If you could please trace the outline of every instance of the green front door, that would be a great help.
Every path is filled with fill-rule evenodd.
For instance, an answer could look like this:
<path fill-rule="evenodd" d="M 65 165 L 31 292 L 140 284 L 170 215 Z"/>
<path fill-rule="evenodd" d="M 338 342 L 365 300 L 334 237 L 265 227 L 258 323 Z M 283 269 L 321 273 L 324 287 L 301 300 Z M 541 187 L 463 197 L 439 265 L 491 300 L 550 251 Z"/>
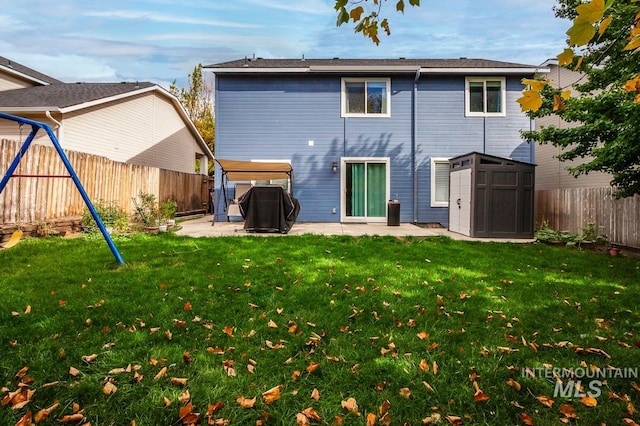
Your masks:
<path fill-rule="evenodd" d="M 386 217 L 387 183 L 387 163 L 373 160 L 366 160 L 362 161 L 345 161 L 345 220 L 350 221 L 383 221 Z"/>

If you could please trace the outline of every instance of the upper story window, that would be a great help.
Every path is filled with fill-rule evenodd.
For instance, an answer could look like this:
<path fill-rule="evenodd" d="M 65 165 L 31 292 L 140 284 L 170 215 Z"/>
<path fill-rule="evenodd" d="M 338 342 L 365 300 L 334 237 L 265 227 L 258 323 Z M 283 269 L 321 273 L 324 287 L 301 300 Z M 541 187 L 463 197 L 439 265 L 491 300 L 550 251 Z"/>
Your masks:
<path fill-rule="evenodd" d="M 465 92 L 466 116 L 506 116 L 505 108 L 506 96 L 506 82 L 504 77 L 466 77 Z"/>
<path fill-rule="evenodd" d="M 390 117 L 390 79 L 366 79 L 362 78 L 356 79 L 348 79 L 342 79 L 342 106 L 341 117 Z"/>

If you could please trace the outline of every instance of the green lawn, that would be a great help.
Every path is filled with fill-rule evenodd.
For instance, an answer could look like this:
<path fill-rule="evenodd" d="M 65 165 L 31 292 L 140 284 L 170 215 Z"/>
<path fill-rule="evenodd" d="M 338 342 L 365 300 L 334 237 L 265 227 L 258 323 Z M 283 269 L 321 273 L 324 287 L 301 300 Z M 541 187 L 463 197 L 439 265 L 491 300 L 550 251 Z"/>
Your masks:
<path fill-rule="evenodd" d="M 420 425 L 441 417 L 441 423 L 508 425 L 525 424 L 548 425 L 567 419 L 574 424 L 632 424 L 640 422 L 640 378 L 631 376 L 640 370 L 640 258 L 612 257 L 602 253 L 534 244 L 468 243 L 441 238 L 343 237 L 296 236 L 193 239 L 170 235 L 140 236 L 115 241 L 127 264 L 118 266 L 103 240 L 65 239 L 26 240 L 0 254 L 0 378 L 2 386 L 0 424 L 14 425 L 29 412 L 44 424 L 60 424 L 61 420 L 78 418 L 95 425 L 171 425 L 192 424 L 272 425 L 321 424 L 363 425 L 368 424 Z M 572 387 L 568 374 L 575 373 L 582 382 Z M 592 377 L 596 371 L 608 376 L 597 381 Z"/>

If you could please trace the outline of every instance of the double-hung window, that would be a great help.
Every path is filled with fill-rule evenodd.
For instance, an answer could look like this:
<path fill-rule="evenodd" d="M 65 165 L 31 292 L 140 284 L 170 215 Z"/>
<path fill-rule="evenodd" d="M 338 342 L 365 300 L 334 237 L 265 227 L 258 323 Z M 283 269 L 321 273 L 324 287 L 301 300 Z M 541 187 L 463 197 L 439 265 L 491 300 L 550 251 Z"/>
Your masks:
<path fill-rule="evenodd" d="M 431 157 L 431 207 L 448 207 L 449 203 L 449 159 L 442 157 Z"/>
<path fill-rule="evenodd" d="M 506 98 L 506 82 L 504 77 L 466 77 L 465 92 L 466 116 L 506 116 L 505 106 Z"/>
<path fill-rule="evenodd" d="M 361 78 L 344 78 L 342 81 L 342 103 L 341 117 L 390 117 L 390 79 L 386 78 L 373 78 L 369 79 Z"/>

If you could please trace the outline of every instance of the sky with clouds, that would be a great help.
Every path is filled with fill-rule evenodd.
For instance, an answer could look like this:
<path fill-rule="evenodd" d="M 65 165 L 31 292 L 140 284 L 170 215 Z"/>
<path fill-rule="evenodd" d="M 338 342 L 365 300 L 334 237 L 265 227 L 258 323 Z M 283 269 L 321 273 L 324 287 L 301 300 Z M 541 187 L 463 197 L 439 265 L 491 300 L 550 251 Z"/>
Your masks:
<path fill-rule="evenodd" d="M 565 45 L 565 32 L 570 23 L 553 17 L 555 0 L 423 0 L 418 8 L 407 6 L 404 16 L 395 12 L 395 0 L 388 0 L 382 12 L 390 19 L 392 37 L 382 36 L 379 47 L 355 32 L 350 24 L 337 27 L 333 0 L 115 0 L 104 1 L 72 0 L 4 0 L 0 14 L 0 55 L 66 82 L 152 81 L 167 87 L 174 79 L 181 87 L 196 64 L 205 65 L 253 56 L 268 58 L 380 58 L 481 58 L 537 65 L 561 52 Z"/>

